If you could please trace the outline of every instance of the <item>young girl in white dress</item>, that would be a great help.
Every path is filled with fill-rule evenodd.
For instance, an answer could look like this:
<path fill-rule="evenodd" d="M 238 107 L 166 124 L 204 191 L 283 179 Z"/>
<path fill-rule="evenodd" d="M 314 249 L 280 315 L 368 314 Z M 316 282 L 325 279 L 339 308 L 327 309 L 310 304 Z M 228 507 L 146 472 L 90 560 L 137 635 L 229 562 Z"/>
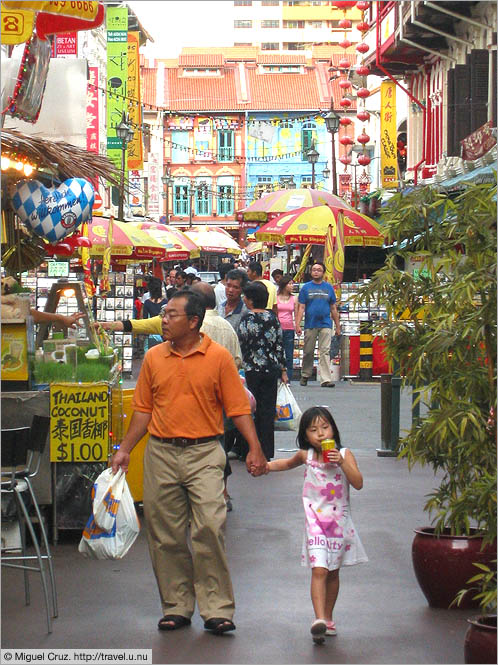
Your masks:
<path fill-rule="evenodd" d="M 311 407 L 302 414 L 297 439 L 300 450 L 291 458 L 274 460 L 268 463 L 267 468 L 270 472 L 287 470 L 306 464 L 304 476 L 303 501 L 305 516 L 305 529 L 302 556 L 302 565 L 312 568 L 311 587 L 311 597 L 316 619 L 310 628 L 314 643 L 323 643 L 326 635 L 337 635 L 333 612 L 339 589 L 339 567 L 369 561 L 352 521 L 349 502 L 349 484 L 359 491 L 363 485 L 363 478 L 352 451 L 341 447 L 339 431 L 329 410 L 324 407 Z M 321 443 L 325 439 L 335 439 L 335 449 L 330 451 L 330 462 L 323 463 Z"/>

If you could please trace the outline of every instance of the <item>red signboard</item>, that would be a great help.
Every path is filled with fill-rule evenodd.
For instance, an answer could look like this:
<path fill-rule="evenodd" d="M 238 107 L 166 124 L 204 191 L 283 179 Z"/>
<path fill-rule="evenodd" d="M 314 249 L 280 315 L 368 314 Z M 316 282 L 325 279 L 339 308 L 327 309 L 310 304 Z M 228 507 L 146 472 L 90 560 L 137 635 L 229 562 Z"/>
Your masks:
<path fill-rule="evenodd" d="M 87 108 L 86 112 L 87 138 L 87 151 L 99 153 L 99 123 L 98 84 L 98 67 L 93 66 L 88 68 L 89 74 L 87 89 Z"/>
<path fill-rule="evenodd" d="M 69 33 L 58 34 L 54 36 L 52 43 L 52 57 L 71 56 L 77 56 L 77 32 L 67 32 Z"/>
<path fill-rule="evenodd" d="M 473 161 L 483 156 L 487 152 L 497 143 L 492 133 L 491 123 L 488 122 L 461 141 L 462 147 L 462 156 L 464 160 Z"/>

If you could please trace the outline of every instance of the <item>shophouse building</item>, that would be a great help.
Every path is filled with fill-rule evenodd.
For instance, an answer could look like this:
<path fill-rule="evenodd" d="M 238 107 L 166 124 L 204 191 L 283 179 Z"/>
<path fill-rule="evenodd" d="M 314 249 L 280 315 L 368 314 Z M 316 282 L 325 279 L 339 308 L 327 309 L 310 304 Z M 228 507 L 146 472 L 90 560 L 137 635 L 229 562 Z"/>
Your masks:
<path fill-rule="evenodd" d="M 398 92 L 409 100 L 407 119 L 407 177 L 415 182 L 442 182 L 452 178 L 467 177 L 465 172 L 472 170 L 476 178 L 491 176 L 492 166 L 496 158 L 490 150 L 496 145 L 496 101 L 497 97 L 496 38 L 496 4 L 488 2 L 426 2 L 417 0 L 410 2 L 372 2 L 368 14 L 371 27 L 365 38 L 371 49 L 364 60 L 373 73 L 387 80 L 395 81 Z"/>

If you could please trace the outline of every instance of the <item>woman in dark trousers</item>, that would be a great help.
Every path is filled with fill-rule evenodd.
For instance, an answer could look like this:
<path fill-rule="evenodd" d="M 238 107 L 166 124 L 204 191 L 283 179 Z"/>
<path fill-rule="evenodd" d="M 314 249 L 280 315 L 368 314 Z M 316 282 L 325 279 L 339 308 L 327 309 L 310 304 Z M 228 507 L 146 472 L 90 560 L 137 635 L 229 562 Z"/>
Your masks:
<path fill-rule="evenodd" d="M 149 298 L 144 303 L 142 311 L 142 315 L 144 319 L 148 318 L 152 318 L 159 315 L 163 306 L 167 304 L 167 299 L 162 296 L 162 281 L 157 278 L 151 278 L 149 281 Z M 161 336 L 157 335 L 149 335 L 147 341 L 147 348 L 151 348 L 157 344 L 162 342 Z"/>
<path fill-rule="evenodd" d="M 286 363 L 284 353 L 281 327 L 275 314 L 266 308 L 268 293 L 266 286 L 257 280 L 248 284 L 244 289 L 244 301 L 250 311 L 242 317 L 238 331 L 247 386 L 256 399 L 255 425 L 265 456 L 269 461 L 274 455 L 274 423 L 276 407 L 278 380 L 287 381 Z"/>

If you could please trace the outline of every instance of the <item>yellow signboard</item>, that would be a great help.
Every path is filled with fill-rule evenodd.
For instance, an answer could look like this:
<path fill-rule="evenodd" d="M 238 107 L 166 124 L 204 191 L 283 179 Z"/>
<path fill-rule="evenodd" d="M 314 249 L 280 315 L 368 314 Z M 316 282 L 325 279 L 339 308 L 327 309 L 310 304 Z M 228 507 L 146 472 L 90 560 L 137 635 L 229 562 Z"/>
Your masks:
<path fill-rule="evenodd" d="M 109 450 L 110 393 L 108 383 L 86 383 L 76 384 L 63 383 L 50 385 L 50 462 L 88 462 L 107 461 Z"/>
<path fill-rule="evenodd" d="M 383 81 L 381 84 L 381 139 L 380 143 L 381 149 L 381 179 L 383 188 L 397 188 L 398 183 L 397 150 L 397 133 L 396 110 L 396 84 L 391 81 Z"/>
<path fill-rule="evenodd" d="M 139 53 L 139 32 L 128 32 L 128 97 L 133 100 L 137 100 L 137 104 L 132 104 L 129 110 L 129 119 L 134 130 L 133 140 L 128 144 L 127 157 L 127 165 L 129 170 L 143 170 L 142 134 L 139 128 L 142 125 L 140 95 L 140 76 Z"/>
<path fill-rule="evenodd" d="M 87 0 L 75 1 L 40 0 L 36 1 L 26 0 L 5 0 L 3 4 L 9 9 L 31 10 L 33 12 L 43 12 L 53 14 L 58 14 L 64 16 L 69 16 L 85 20 L 92 21 L 96 19 L 98 11 L 98 0 L 92 1 Z"/>
<path fill-rule="evenodd" d="M 1 337 L 1 381 L 28 381 L 27 345 L 26 325 L 22 323 L 18 324 L 8 324 L 4 323 L 2 326 Z"/>
<path fill-rule="evenodd" d="M 12 10 L 7 9 L 1 2 L 1 43 L 11 45 L 19 44 L 25 42 L 30 38 L 33 31 L 34 19 L 35 15 L 32 11 Z"/>

